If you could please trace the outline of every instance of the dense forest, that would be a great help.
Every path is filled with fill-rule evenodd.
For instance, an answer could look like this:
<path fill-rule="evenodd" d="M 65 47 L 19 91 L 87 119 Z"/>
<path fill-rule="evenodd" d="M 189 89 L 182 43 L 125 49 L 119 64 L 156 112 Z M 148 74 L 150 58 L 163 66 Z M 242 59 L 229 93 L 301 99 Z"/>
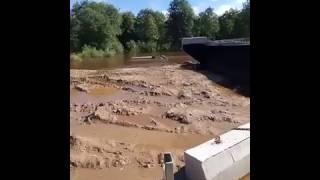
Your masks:
<path fill-rule="evenodd" d="M 85 0 L 85 1 L 75 3 L 72 8 L 70 14 L 70 51 L 74 59 L 78 58 L 95 57 L 108 57 L 117 54 L 143 52 L 157 52 L 179 50 L 180 48 L 181 38 L 185 37 L 206 36 L 212 39 L 219 39 L 249 37 L 250 33 L 250 1 L 245 2 L 241 10 L 230 9 L 220 16 L 214 13 L 213 8 L 209 7 L 202 12 L 196 15 L 187 0 L 172 0 L 169 6 L 167 15 L 151 9 L 142 9 L 136 16 L 131 12 L 120 12 L 117 8 L 110 4 Z"/>

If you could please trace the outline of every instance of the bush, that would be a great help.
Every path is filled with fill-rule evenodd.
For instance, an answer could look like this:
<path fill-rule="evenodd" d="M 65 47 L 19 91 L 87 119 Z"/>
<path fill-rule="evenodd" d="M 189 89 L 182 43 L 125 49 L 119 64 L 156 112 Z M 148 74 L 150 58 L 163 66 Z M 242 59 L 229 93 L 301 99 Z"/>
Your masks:
<path fill-rule="evenodd" d="M 123 52 L 123 48 L 121 44 L 122 43 L 116 42 L 112 42 L 114 43 L 111 43 L 102 50 L 103 49 L 98 49 L 95 47 L 89 46 L 87 45 L 83 46 L 82 51 L 77 55 L 80 56 L 82 58 L 101 58 L 113 56 L 116 54 L 119 54 Z"/>
<path fill-rule="evenodd" d="M 110 57 L 115 55 L 116 53 L 116 51 L 114 49 L 110 48 L 105 48 L 103 52 L 103 57 Z"/>
<path fill-rule="evenodd" d="M 101 58 L 105 56 L 105 52 L 102 50 L 98 50 L 94 47 L 89 46 L 85 45 L 84 46 L 82 49 L 81 53 L 79 55 L 83 58 Z"/>
<path fill-rule="evenodd" d="M 82 59 L 79 55 L 75 54 L 71 54 L 70 57 L 70 61 L 74 61 L 78 62 L 82 61 Z"/>
<path fill-rule="evenodd" d="M 135 41 L 131 40 L 130 41 L 126 43 L 126 51 L 129 52 L 133 53 L 138 52 L 138 47 Z"/>
<path fill-rule="evenodd" d="M 116 54 L 120 54 L 124 52 L 122 44 L 116 39 L 112 39 L 105 42 L 104 54 L 104 57 L 108 57 L 113 56 Z"/>
<path fill-rule="evenodd" d="M 124 49 L 122 44 L 117 40 L 114 40 L 112 44 L 112 49 L 114 49 L 117 54 L 123 53 Z"/>
<path fill-rule="evenodd" d="M 165 44 L 161 44 L 160 43 L 159 48 L 158 50 L 161 51 L 169 51 L 170 49 L 171 44 L 169 43 L 163 43 Z"/>
<path fill-rule="evenodd" d="M 155 42 L 150 41 L 152 42 L 140 42 L 139 40 L 138 45 L 138 47 L 140 51 L 144 53 L 151 52 L 156 52 L 157 48 L 157 43 Z"/>

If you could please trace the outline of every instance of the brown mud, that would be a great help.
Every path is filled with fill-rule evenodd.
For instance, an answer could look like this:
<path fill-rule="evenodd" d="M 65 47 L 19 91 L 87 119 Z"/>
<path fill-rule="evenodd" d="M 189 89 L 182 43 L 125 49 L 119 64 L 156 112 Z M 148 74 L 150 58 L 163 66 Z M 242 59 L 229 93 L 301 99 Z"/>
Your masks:
<path fill-rule="evenodd" d="M 193 147 L 235 127 L 250 121 L 250 98 L 238 94 L 231 90 L 221 86 L 204 74 L 190 69 L 182 68 L 180 64 L 170 64 L 142 67 L 137 67 L 103 70 L 71 70 L 70 92 L 71 96 L 70 102 L 70 124 L 71 128 L 70 141 L 70 165 L 71 179 L 77 180 L 86 179 L 96 180 L 101 179 L 158 179 L 162 178 L 161 153 L 168 151 L 172 152 L 175 164 L 175 172 L 184 166 L 183 153 L 186 149 Z"/>

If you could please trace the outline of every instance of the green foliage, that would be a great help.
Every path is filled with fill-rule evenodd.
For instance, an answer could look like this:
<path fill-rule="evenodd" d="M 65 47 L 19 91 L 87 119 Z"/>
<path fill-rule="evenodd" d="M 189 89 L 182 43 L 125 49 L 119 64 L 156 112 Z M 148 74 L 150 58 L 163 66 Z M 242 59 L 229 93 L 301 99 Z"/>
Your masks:
<path fill-rule="evenodd" d="M 145 52 L 154 52 L 160 50 L 167 40 L 165 34 L 166 36 L 165 21 L 165 17 L 161 12 L 150 10 L 152 9 L 144 9 L 140 10 L 137 16 L 135 26 L 136 37 L 139 42 L 137 43 L 140 50 L 140 51 Z M 150 47 L 147 46 L 149 45 Z"/>
<path fill-rule="evenodd" d="M 239 15 L 239 11 L 238 10 L 230 9 L 230 10 L 225 12 L 222 16 L 219 17 L 219 22 L 220 26 L 219 37 L 220 39 L 229 38 L 235 38 L 235 33 L 234 35 L 235 29 L 235 23 L 237 20 Z"/>
<path fill-rule="evenodd" d="M 151 42 L 138 41 L 137 44 L 139 51 L 140 52 L 144 53 L 149 52 L 156 52 L 157 50 L 157 43 L 155 42 L 149 41 Z"/>
<path fill-rule="evenodd" d="M 196 20 L 199 21 L 195 24 L 198 26 L 198 36 L 205 36 L 210 38 L 215 39 L 219 30 L 219 23 L 218 16 L 214 13 L 212 8 L 208 7 L 205 11 L 200 13 L 199 16 L 200 17 Z"/>
<path fill-rule="evenodd" d="M 105 52 L 102 50 L 97 50 L 96 47 L 92 47 L 87 45 L 84 45 L 80 54 L 78 55 L 82 58 L 103 58 L 105 56 Z"/>
<path fill-rule="evenodd" d="M 210 7 L 204 11 L 198 14 L 200 15 L 194 18 L 194 25 L 192 30 L 193 34 L 193 36 L 204 36 L 208 37 L 212 39 L 216 39 L 217 36 L 220 29 L 220 27 L 218 17 L 213 11 L 214 10 Z"/>
<path fill-rule="evenodd" d="M 135 17 L 133 13 L 131 12 L 125 12 L 123 13 L 122 14 L 122 22 L 120 28 L 121 26 L 122 34 L 125 32 L 133 32 L 134 30 Z"/>
<path fill-rule="evenodd" d="M 189 37 L 192 36 L 193 21 L 194 17 L 194 13 L 190 5 L 187 0 L 173 0 L 170 4 L 170 6 L 168 10 L 169 14 L 168 21 L 167 20 L 168 28 L 168 36 L 171 43 L 173 49 L 178 49 L 180 48 L 181 38 L 185 37 Z"/>
<path fill-rule="evenodd" d="M 110 42 L 107 42 L 104 49 L 106 51 L 113 51 L 117 54 L 125 52 L 124 51 L 123 45 L 120 43 L 116 37 L 113 38 L 115 39 L 111 39 Z"/>
<path fill-rule="evenodd" d="M 70 56 L 70 61 L 77 62 L 81 62 L 83 60 L 79 55 L 72 53 Z"/>
<path fill-rule="evenodd" d="M 242 10 L 229 10 L 219 17 L 213 12 L 213 8 L 209 7 L 204 11 L 195 16 L 190 4 L 187 0 L 172 0 L 168 9 L 168 16 L 166 17 L 161 12 L 150 9 L 142 9 L 136 16 L 131 12 L 127 12 L 119 13 L 119 10 L 112 5 L 104 2 L 97 2 L 85 0 L 73 5 L 70 15 L 70 53 L 71 51 L 70 60 L 79 61 L 85 58 L 91 58 L 95 57 L 99 58 L 112 56 L 116 54 L 138 52 L 150 52 L 176 50 L 180 50 L 181 44 L 181 38 L 193 36 L 206 36 L 213 39 L 219 39 L 245 37 L 250 37 L 250 0 L 243 4 Z"/>
<path fill-rule="evenodd" d="M 235 36 L 238 37 L 249 37 L 250 35 L 250 3 L 248 0 L 247 2 L 243 4 L 243 8 L 239 14 L 239 15 L 235 22 L 234 33 Z"/>
<path fill-rule="evenodd" d="M 159 35 L 158 28 L 155 22 L 155 20 L 152 15 L 146 15 L 144 21 L 144 33 L 145 39 L 148 43 L 150 41 L 154 42 L 158 40 L 159 39 Z"/>
<path fill-rule="evenodd" d="M 159 44 L 157 49 L 159 50 L 157 51 L 161 51 L 159 52 L 164 51 L 170 51 L 171 45 L 169 42 L 167 43 L 165 43 Z"/>
<path fill-rule="evenodd" d="M 126 42 L 127 52 L 132 53 L 137 53 L 139 50 L 138 46 L 134 40 L 130 40 L 129 42 Z"/>
<path fill-rule="evenodd" d="M 200 17 L 199 16 L 195 16 L 194 19 L 194 25 L 192 29 L 193 36 L 196 36 L 194 37 L 199 36 L 200 36 L 201 32 L 201 28 Z"/>
<path fill-rule="evenodd" d="M 243 4 L 243 7 L 241 11 L 237 10 L 230 9 L 230 10 L 225 12 L 220 18 L 219 16 L 219 22 L 220 26 L 219 37 L 220 39 L 229 38 L 234 38 L 249 37 L 250 35 L 250 1 L 247 1 L 247 2 Z"/>
<path fill-rule="evenodd" d="M 78 50 L 85 45 L 86 45 L 99 49 L 104 49 L 112 44 L 117 44 L 113 41 L 119 41 L 115 37 L 121 33 L 120 28 L 121 21 L 121 17 L 117 10 L 114 6 L 104 3 L 100 3 L 89 1 L 84 1 L 75 4 L 72 10 L 71 15 L 72 25 L 71 23 L 72 37 L 72 47 L 74 50 Z"/>
<path fill-rule="evenodd" d="M 90 46 L 88 45 L 84 45 L 81 52 L 77 54 L 76 55 L 82 59 L 95 58 L 102 58 L 114 56 L 115 54 L 122 53 L 123 50 L 122 47 L 121 43 L 116 43 L 118 44 L 114 44 L 109 47 L 106 47 L 106 48 L 102 50 L 103 49 L 98 49 L 95 47 Z M 76 58 L 78 57 L 73 57 Z M 117 47 L 118 46 L 120 47 Z"/>
<path fill-rule="evenodd" d="M 138 40 L 147 42 L 147 41 L 160 39 L 159 38 L 159 29 L 161 22 L 157 21 L 162 18 L 160 18 L 158 13 L 150 9 L 143 9 L 139 11 L 139 12 L 136 19 L 136 25 L 135 23 L 136 32 Z"/>
<path fill-rule="evenodd" d="M 136 39 L 135 34 L 135 29 L 134 27 L 136 19 L 135 18 L 134 14 L 130 12 L 126 12 L 122 13 L 122 23 L 120 27 L 122 32 L 120 36 L 119 37 L 120 42 L 122 43 L 125 49 L 130 51 L 130 47 L 127 46 L 127 42 L 129 42 L 135 39 Z"/>
<path fill-rule="evenodd" d="M 72 16 L 70 16 L 70 51 L 72 52 L 79 51 L 81 48 L 79 42 L 78 34 L 79 30 L 79 21 Z"/>

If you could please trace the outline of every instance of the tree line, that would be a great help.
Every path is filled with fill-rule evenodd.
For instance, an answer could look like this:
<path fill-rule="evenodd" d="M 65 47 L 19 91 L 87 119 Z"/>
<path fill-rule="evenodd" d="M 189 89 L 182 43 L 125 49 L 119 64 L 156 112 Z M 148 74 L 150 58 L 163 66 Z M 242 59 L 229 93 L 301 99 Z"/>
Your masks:
<path fill-rule="evenodd" d="M 243 8 L 240 10 L 230 9 L 220 16 L 214 13 L 213 8 L 209 7 L 202 12 L 196 15 L 187 0 L 172 0 L 169 6 L 167 16 L 160 12 L 150 9 L 141 9 L 136 17 L 132 12 L 124 12 L 120 13 L 118 9 L 111 4 L 100 2 L 86 1 L 74 3 L 70 13 L 70 53 L 79 53 L 83 56 L 112 56 L 116 54 L 127 52 L 151 52 L 175 50 L 179 50 L 181 45 L 181 38 L 185 37 L 206 36 L 212 39 L 221 39 L 232 38 L 249 37 L 250 33 L 250 4 L 249 0 L 243 4 Z"/>

